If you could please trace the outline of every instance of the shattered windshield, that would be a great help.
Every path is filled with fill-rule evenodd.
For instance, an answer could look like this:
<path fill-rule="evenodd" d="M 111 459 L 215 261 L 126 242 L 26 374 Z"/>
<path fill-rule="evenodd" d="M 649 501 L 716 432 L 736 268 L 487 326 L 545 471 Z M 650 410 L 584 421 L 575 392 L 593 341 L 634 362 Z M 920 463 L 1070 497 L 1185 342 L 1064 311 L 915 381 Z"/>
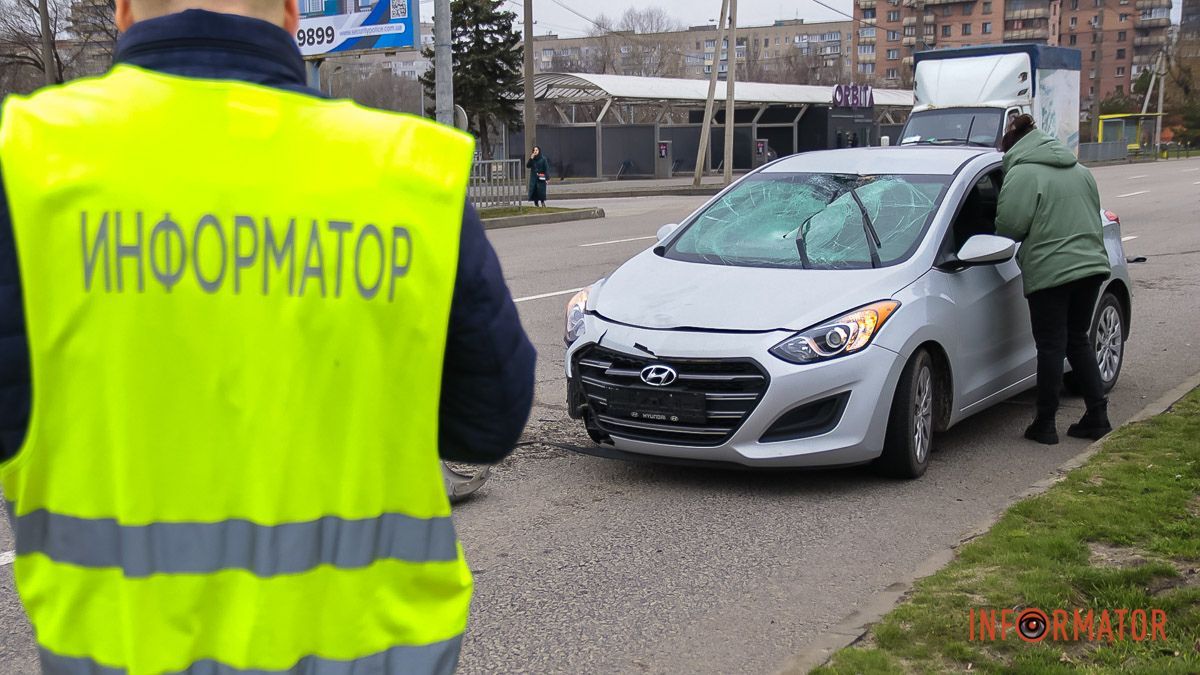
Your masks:
<path fill-rule="evenodd" d="M 858 269 L 897 264 L 914 253 L 938 205 L 950 176 L 861 175 L 809 173 L 758 173 L 744 181 L 697 216 L 663 254 L 670 259 L 737 266 L 818 269 Z"/>

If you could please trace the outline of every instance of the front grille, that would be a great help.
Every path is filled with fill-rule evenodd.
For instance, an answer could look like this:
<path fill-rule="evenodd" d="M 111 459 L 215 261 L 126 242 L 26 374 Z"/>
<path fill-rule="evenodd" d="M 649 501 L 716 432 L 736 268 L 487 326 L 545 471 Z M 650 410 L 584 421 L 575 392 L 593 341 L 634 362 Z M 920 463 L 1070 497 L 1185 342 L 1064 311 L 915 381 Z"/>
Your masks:
<path fill-rule="evenodd" d="M 659 358 L 621 353 L 592 345 L 575 354 L 573 371 L 597 426 L 611 436 L 649 442 L 696 446 L 719 446 L 733 435 L 762 399 L 768 384 L 768 375 L 758 364 L 749 359 L 695 359 Z M 705 423 L 679 423 L 638 420 L 610 413 L 608 401 L 611 392 L 619 389 L 662 390 L 703 393 L 705 398 Z M 678 380 L 668 387 L 660 389 L 645 385 L 640 378 L 642 369 L 651 365 L 669 365 L 678 373 Z"/>

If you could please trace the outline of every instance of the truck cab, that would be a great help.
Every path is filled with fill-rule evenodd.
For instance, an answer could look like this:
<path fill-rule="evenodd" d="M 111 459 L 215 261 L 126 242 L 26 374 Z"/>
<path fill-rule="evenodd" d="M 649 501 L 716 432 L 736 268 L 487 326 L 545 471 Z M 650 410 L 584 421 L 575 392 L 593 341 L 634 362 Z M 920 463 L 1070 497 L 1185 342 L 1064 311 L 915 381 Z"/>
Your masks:
<path fill-rule="evenodd" d="M 1079 95 L 1081 54 L 1078 50 L 1033 44 L 1006 44 L 925 51 L 915 54 L 914 108 L 900 136 L 900 144 L 966 145 L 998 148 L 1009 119 L 1021 113 L 1032 114 L 1039 128 L 1055 136 L 1077 152 L 1079 137 Z"/>

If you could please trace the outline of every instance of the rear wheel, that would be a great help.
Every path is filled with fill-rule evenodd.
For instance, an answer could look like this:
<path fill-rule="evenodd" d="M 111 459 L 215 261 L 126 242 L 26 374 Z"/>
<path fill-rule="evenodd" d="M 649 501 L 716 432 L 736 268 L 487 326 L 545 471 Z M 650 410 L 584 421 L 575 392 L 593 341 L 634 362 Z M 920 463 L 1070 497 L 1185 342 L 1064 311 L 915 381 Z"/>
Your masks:
<path fill-rule="evenodd" d="M 1124 317 L 1120 301 L 1111 293 L 1105 292 L 1099 303 L 1093 321 L 1090 333 L 1090 341 L 1093 346 L 1103 385 L 1103 390 L 1106 394 L 1114 387 L 1119 377 L 1123 363 L 1125 335 Z M 1064 375 L 1064 382 L 1069 392 L 1077 394 L 1083 393 L 1073 372 Z"/>
<path fill-rule="evenodd" d="M 892 404 L 886 433 L 883 453 L 874 465 L 882 474 L 898 478 L 918 478 L 926 472 L 932 447 L 937 380 L 934 375 L 934 363 L 929 353 L 922 348 L 912 356 L 901 375 Z"/>

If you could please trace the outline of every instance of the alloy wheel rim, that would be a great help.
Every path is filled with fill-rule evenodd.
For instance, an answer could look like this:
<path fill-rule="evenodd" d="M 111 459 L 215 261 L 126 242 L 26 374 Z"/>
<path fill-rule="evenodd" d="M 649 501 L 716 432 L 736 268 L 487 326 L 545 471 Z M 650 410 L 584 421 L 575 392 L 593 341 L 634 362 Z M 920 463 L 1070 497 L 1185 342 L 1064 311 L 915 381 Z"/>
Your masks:
<path fill-rule="evenodd" d="M 913 429 L 914 452 L 917 463 L 924 463 L 929 453 L 932 437 L 932 412 L 933 396 L 932 373 L 928 367 L 923 367 L 918 374 L 917 391 L 913 408 Z"/>
<path fill-rule="evenodd" d="M 1095 344 L 1096 357 L 1102 379 L 1106 383 L 1112 382 L 1116 377 L 1121 361 L 1123 349 L 1121 318 L 1117 309 L 1111 305 L 1105 307 L 1101 314 L 1097 328 Z"/>

